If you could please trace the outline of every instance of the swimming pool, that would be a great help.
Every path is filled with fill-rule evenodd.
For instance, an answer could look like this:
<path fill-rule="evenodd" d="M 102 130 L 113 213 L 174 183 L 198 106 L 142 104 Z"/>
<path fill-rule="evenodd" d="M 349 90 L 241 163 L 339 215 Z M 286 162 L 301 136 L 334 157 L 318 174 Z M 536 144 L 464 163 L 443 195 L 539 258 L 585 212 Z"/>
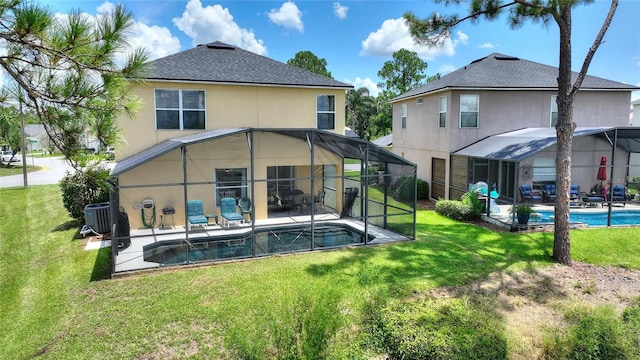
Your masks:
<path fill-rule="evenodd" d="M 569 219 L 571 223 L 585 223 L 591 226 L 607 226 L 608 212 L 605 208 L 601 211 L 593 212 L 580 212 L 570 211 Z M 640 210 L 623 210 L 615 209 L 611 215 L 611 226 L 632 225 L 640 225 Z M 529 222 L 546 223 L 554 223 L 554 211 L 535 211 L 536 214 L 540 214 L 540 218 L 533 216 Z"/>
<path fill-rule="evenodd" d="M 144 261 L 157 263 L 162 266 L 214 261 L 219 260 L 250 257 L 254 256 L 252 247 L 253 243 L 253 237 L 250 231 L 241 235 L 223 235 L 210 238 L 199 238 L 167 240 L 150 244 L 143 247 L 143 255 Z M 255 236 L 255 257 L 279 253 L 285 253 L 309 251 L 313 248 L 323 248 L 342 247 L 357 244 L 364 244 L 364 233 L 345 224 L 331 224 L 318 225 L 314 227 L 315 236 L 312 236 L 310 225 L 291 225 L 256 229 Z M 368 241 L 372 241 L 375 237 L 369 234 Z"/>

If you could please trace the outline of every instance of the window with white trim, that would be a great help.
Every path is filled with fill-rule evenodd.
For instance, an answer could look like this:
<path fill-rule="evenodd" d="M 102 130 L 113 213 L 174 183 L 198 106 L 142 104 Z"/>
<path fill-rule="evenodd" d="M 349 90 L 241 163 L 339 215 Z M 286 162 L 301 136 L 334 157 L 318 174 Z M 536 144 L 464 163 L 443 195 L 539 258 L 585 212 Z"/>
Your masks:
<path fill-rule="evenodd" d="M 557 95 L 552 95 L 554 96 L 551 96 L 551 107 L 550 123 L 550 127 L 554 127 L 557 125 L 558 121 L 558 112 L 557 99 Z"/>
<path fill-rule="evenodd" d="M 205 129 L 206 110 L 205 109 L 205 92 L 201 90 L 155 89 L 156 129 L 197 130 L 201 130 Z"/>
<path fill-rule="evenodd" d="M 479 120 L 479 95 L 460 95 L 460 128 L 477 128 Z"/>
<path fill-rule="evenodd" d="M 402 113 L 401 116 L 401 126 L 404 130 L 406 128 L 407 124 L 407 104 L 402 104 L 401 109 Z"/>
<path fill-rule="evenodd" d="M 439 98 L 439 118 L 438 127 L 441 128 L 445 128 L 446 126 L 446 121 L 447 101 L 447 97 L 443 96 Z"/>
<path fill-rule="evenodd" d="M 317 129 L 328 129 L 332 130 L 335 129 L 335 95 L 317 95 Z"/>
<path fill-rule="evenodd" d="M 533 158 L 533 182 L 556 181 L 556 175 L 555 158 Z"/>

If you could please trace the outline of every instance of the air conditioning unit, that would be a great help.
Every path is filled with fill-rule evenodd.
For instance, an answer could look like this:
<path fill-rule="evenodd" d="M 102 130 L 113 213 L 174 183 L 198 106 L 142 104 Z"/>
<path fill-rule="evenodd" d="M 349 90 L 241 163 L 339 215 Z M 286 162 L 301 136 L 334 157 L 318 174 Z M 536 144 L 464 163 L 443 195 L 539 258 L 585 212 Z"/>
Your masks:
<path fill-rule="evenodd" d="M 111 221 L 110 214 L 110 205 L 108 201 L 103 203 L 91 204 L 85 206 L 84 210 L 85 222 L 86 227 L 91 228 L 94 232 L 101 233 L 106 233 L 110 232 Z"/>

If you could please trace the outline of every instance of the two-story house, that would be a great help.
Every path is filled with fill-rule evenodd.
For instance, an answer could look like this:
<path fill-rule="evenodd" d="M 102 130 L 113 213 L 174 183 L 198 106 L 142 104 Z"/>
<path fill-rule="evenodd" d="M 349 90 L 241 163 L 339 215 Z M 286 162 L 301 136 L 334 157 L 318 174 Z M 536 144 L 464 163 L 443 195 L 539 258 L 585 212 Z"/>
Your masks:
<path fill-rule="evenodd" d="M 415 165 L 390 152 L 358 138 L 345 136 L 345 94 L 353 86 L 219 42 L 213 42 L 152 61 L 144 82 L 132 84 L 132 93 L 143 102 L 136 119 L 121 118 L 118 122 L 126 143 L 116 148 L 116 164 L 112 172 L 114 187 L 111 204 L 114 219 L 118 210 L 127 212 L 131 229 L 151 229 L 168 228 L 183 232 L 181 236 L 190 239 L 187 206 L 191 200 L 199 200 L 212 225 L 218 221 L 224 227 L 206 226 L 206 233 L 213 229 L 227 231 L 263 226 L 269 220 L 287 218 L 289 222 L 309 224 L 321 220 L 319 213 L 347 215 L 385 227 L 387 214 L 398 213 L 381 208 L 368 220 L 367 189 L 361 187 L 362 182 L 343 178 L 345 158 L 361 160 L 363 174 L 369 174 L 369 163 L 384 164 L 390 180 L 415 175 Z M 223 217 L 221 200 L 230 198 L 245 204 L 244 224 L 230 227 Z M 409 215 L 401 220 L 414 219 L 413 209 L 403 209 Z M 345 192 L 358 195 L 358 201 L 345 197 Z M 246 251 L 255 254 L 255 250 L 247 244 Z M 274 246 L 270 246 L 260 254 L 269 253 Z M 304 214 L 307 218 L 295 218 Z"/>
<path fill-rule="evenodd" d="M 495 53 L 471 63 L 449 74 L 392 99 L 393 111 L 393 151 L 418 165 L 418 176 L 431 184 L 431 198 L 456 198 L 469 188 L 469 184 L 480 181 L 496 185 L 502 199 L 518 197 L 518 183 L 542 183 L 555 181 L 555 126 L 557 122 L 557 68 L 510 56 Z M 611 165 L 613 135 L 610 128 L 629 126 L 630 93 L 638 87 L 587 75 L 575 99 L 573 118 L 577 126 L 573 142 L 572 181 L 587 191 L 596 181 L 597 168 L 603 156 L 608 157 Z M 616 171 L 608 177 L 615 182 L 624 182 L 627 172 L 629 149 L 622 148 L 615 160 Z"/>

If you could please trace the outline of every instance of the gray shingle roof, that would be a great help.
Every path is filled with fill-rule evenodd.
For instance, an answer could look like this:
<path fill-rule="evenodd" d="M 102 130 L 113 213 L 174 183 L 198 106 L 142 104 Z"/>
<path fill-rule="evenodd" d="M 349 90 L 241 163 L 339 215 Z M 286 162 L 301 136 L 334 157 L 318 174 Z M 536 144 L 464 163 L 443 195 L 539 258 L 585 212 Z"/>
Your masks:
<path fill-rule="evenodd" d="M 461 68 L 436 80 L 414 89 L 391 100 L 392 102 L 416 96 L 447 89 L 525 89 L 552 90 L 557 89 L 558 68 L 498 53 L 494 53 L 486 57 L 476 60 Z M 606 90 L 638 90 L 638 87 L 597 77 L 587 75 L 582 84 L 581 89 Z M 572 77 L 574 81 L 578 73 L 574 72 Z"/>
<path fill-rule="evenodd" d="M 352 85 L 338 81 L 283 63 L 268 58 L 221 42 L 214 42 L 158 59 L 150 62 L 150 74 L 144 78 L 151 80 L 190 81 L 198 82 L 250 84 L 291 86 L 339 88 L 352 89 Z"/>

